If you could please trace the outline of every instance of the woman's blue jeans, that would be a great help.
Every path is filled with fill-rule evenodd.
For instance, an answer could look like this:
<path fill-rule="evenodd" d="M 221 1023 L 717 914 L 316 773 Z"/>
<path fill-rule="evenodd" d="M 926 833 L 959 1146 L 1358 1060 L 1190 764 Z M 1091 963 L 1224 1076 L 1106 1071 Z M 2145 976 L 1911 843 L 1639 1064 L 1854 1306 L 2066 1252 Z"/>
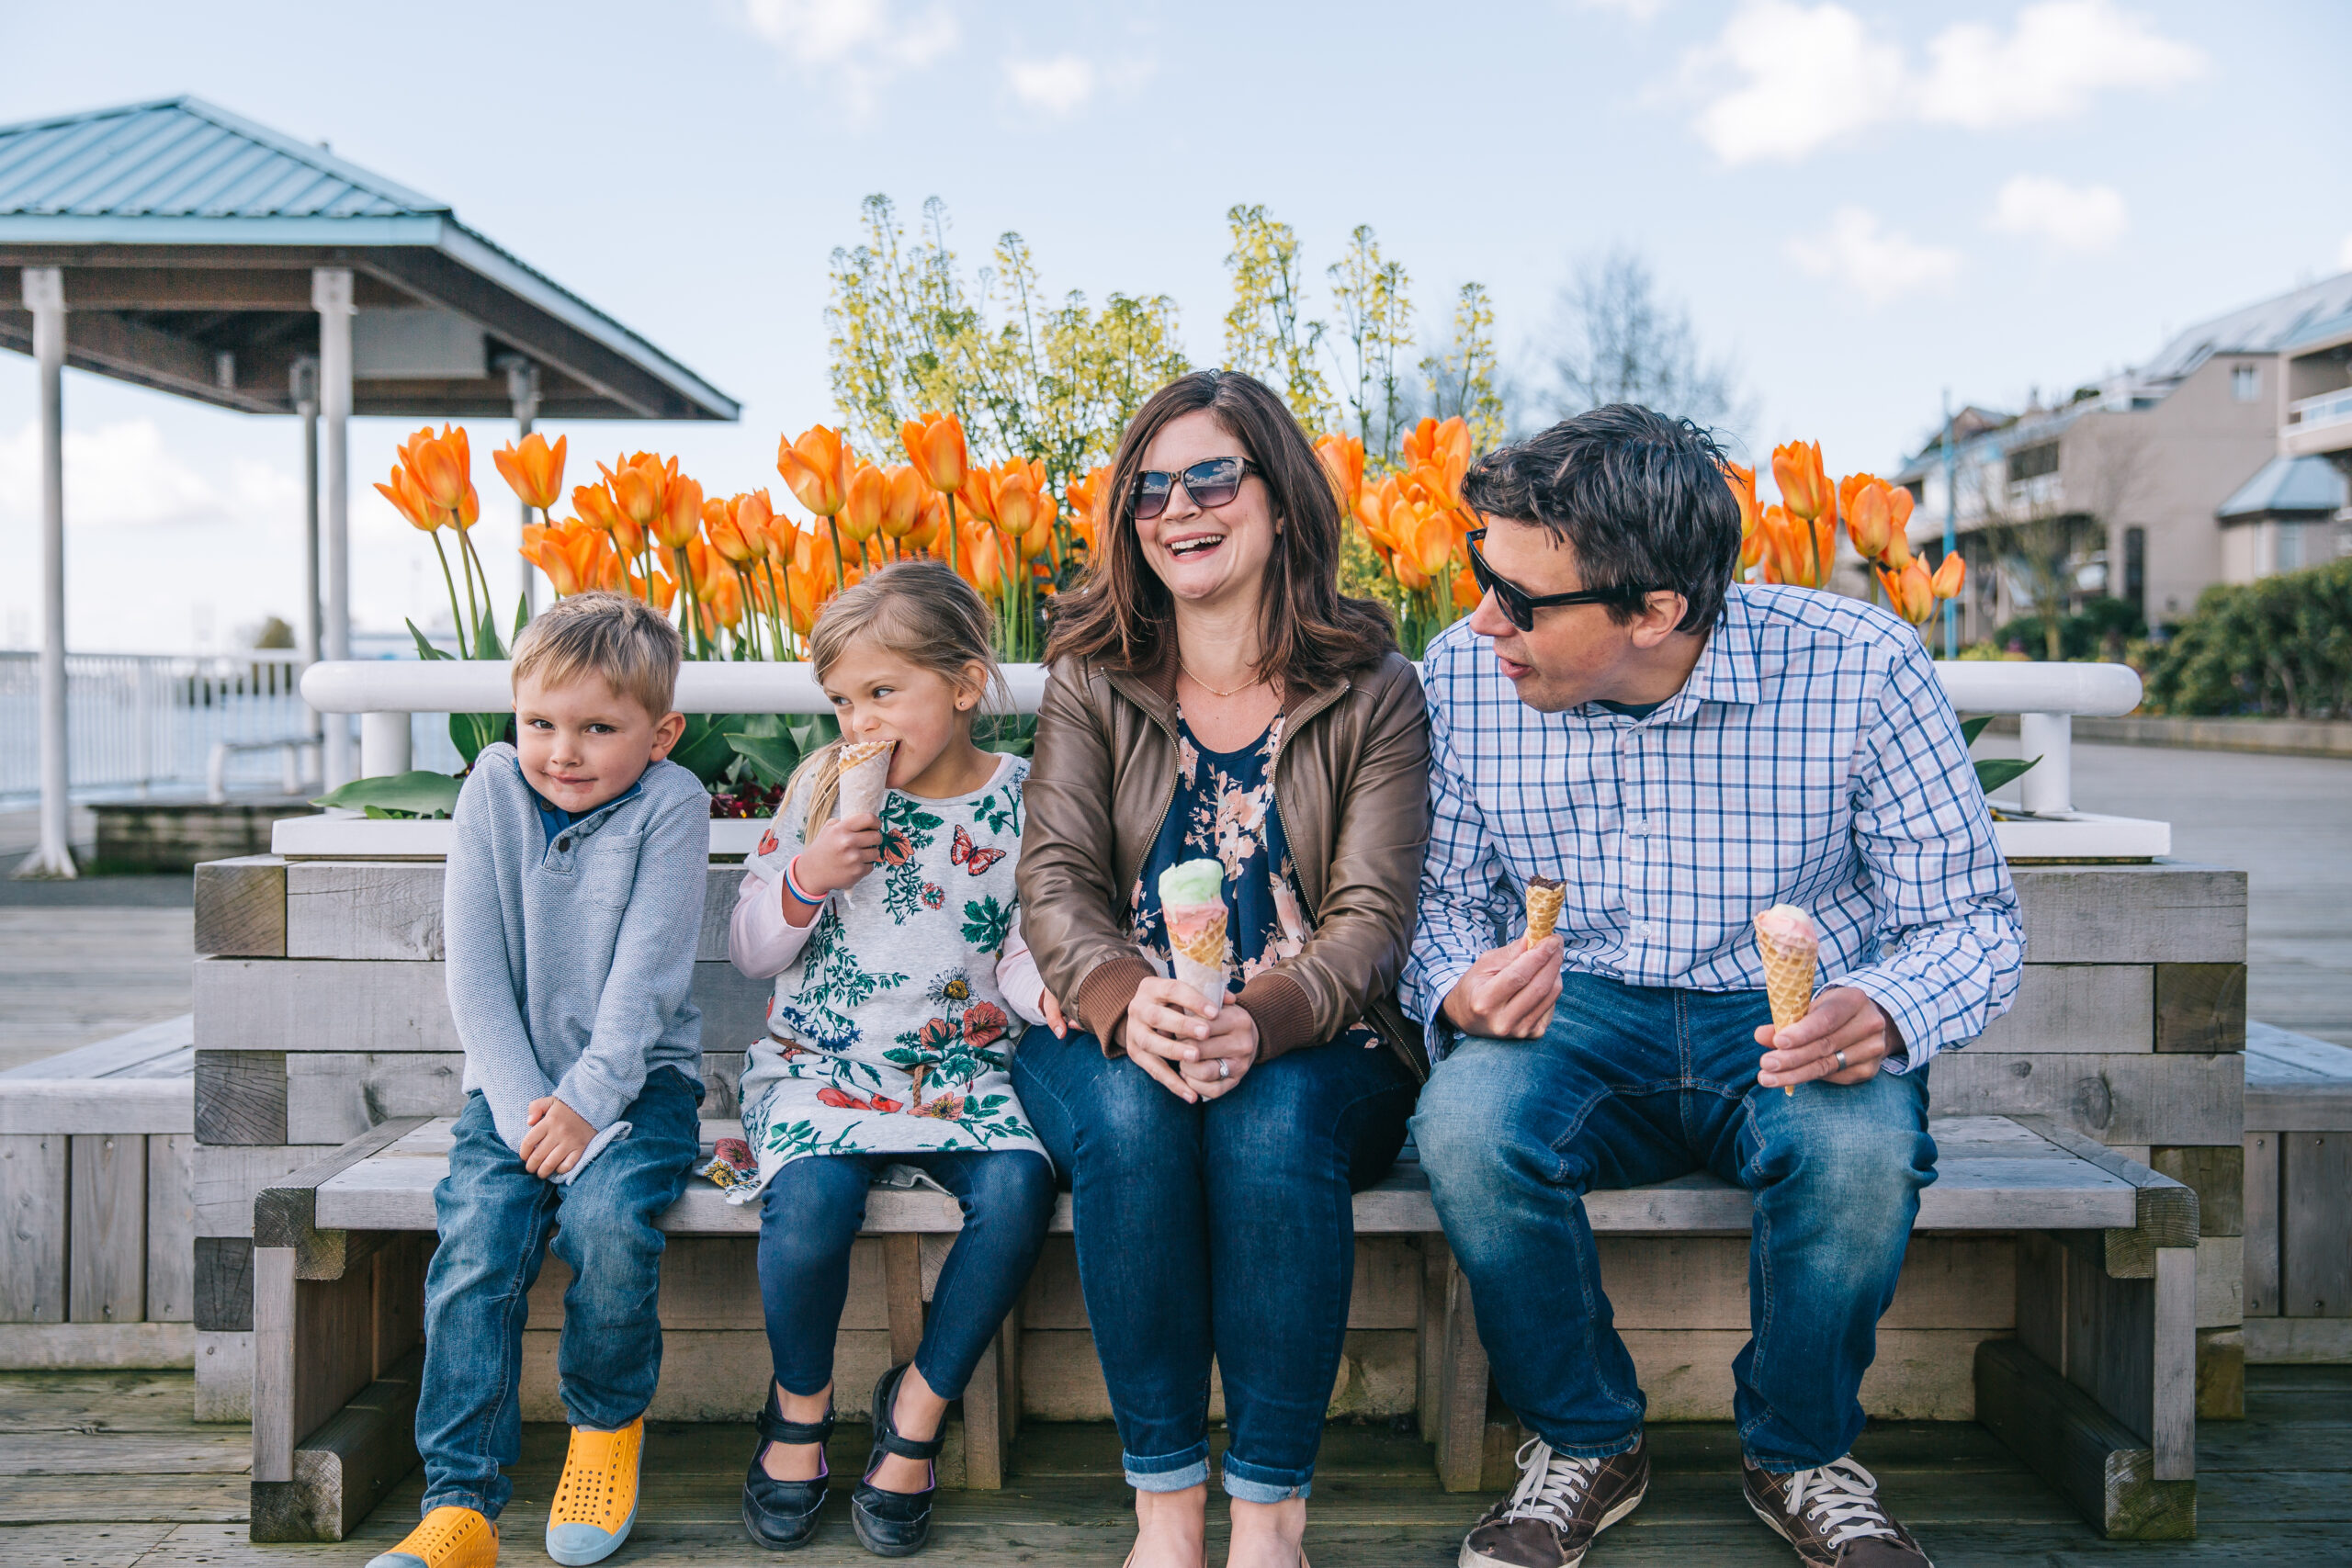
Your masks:
<path fill-rule="evenodd" d="M 938 1276 L 915 1365 L 931 1389 L 944 1400 L 961 1395 L 983 1353 L 1030 1276 L 1051 1217 L 1055 1197 L 1054 1175 L 1046 1159 L 1027 1149 L 805 1156 L 782 1166 L 763 1191 L 757 1266 L 775 1380 L 787 1392 L 807 1396 L 823 1391 L 832 1381 L 835 1342 L 848 1286 L 851 1246 L 862 1225 L 870 1184 L 887 1165 L 904 1164 L 924 1171 L 958 1199 L 965 1220 Z"/>
<path fill-rule="evenodd" d="M 1221 1374 L 1230 1442 L 1222 1465 L 1225 1491 L 1243 1502 L 1268 1503 L 1307 1495 L 1345 1336 L 1355 1256 L 1351 1193 L 1385 1177 L 1398 1152 L 1417 1086 L 1388 1050 L 1332 1043 L 1294 1050 L 1251 1069 L 1235 1089 L 1202 1105 L 1187 1105 L 1125 1057 L 1107 1057 L 1094 1036 L 1031 1028 L 1013 1057 L 1012 1077 L 1031 1121 L 1073 1191 L 1078 1262 L 1085 1304 L 1119 1429 L 1126 1482 L 1143 1491 L 1173 1492 L 1206 1482 L 1211 1357 Z"/>
<path fill-rule="evenodd" d="M 483 1095 L 470 1092 L 455 1126 L 448 1174 L 434 1190 L 439 1241 L 428 1271 L 425 1291 L 426 1357 L 415 1432 L 426 1475 L 422 1509 L 454 1504 L 497 1517 L 513 1491 L 503 1469 L 517 1461 L 520 1438 L 519 1386 L 528 1295 L 550 1246 L 572 1271 L 558 1355 L 561 1398 L 573 1427 L 615 1430 L 642 1416 L 657 1386 L 663 1348 L 657 1300 L 664 1238 L 655 1223 L 683 1191 L 698 1152 L 701 1084 L 673 1069 L 656 1069 L 624 1113 L 631 1131 L 609 1144 L 564 1187 L 530 1174 L 498 1134 Z"/>
<path fill-rule="evenodd" d="M 1747 1457 L 1766 1470 L 1786 1472 L 1824 1465 L 1846 1455 L 1864 1424 L 1858 1387 L 1875 1353 L 1875 1325 L 1892 1300 L 1922 1189 L 1935 1179 L 1925 1069 L 1851 1084 L 1804 1083 L 1792 1095 L 1758 1086 L 1755 1028 L 1771 1021 L 1765 996 L 1630 987 L 1603 977 L 1568 974 L 1548 1032 L 1537 1040 L 1462 1039 L 1434 1071 L 1411 1127 L 1449 1242 L 1471 1286 L 1479 1331 L 1502 1394 L 1516 1415 L 1557 1451 L 1589 1458 L 1622 1452 L 1638 1441 L 1645 1404 L 1603 1289 L 1582 1196 L 1589 1190 L 1634 1188 L 1706 1169 L 1755 1193 L 1750 1258 L 1751 1339 L 1735 1360 L 1735 1414 Z"/>

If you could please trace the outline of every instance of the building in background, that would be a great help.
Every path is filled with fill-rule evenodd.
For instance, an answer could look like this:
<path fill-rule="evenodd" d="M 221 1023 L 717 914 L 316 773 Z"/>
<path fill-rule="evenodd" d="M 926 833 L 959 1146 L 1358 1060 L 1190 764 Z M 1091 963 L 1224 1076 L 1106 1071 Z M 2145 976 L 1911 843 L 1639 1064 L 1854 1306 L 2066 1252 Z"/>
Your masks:
<path fill-rule="evenodd" d="M 2007 623 L 2053 604 L 2075 612 L 2096 597 L 2124 600 L 2153 627 L 2185 619 L 2206 586 L 2244 581 L 2352 554 L 2352 272 L 2196 325 L 2174 336 L 2148 364 L 2077 390 L 2062 404 L 2008 415 L 1970 406 L 1952 418 L 1956 527 L 1971 579 L 1962 606 L 1963 640 L 1981 640 Z M 1934 556 L 1947 510 L 1941 432 L 1893 476 L 1916 494 L 1911 544 Z"/>

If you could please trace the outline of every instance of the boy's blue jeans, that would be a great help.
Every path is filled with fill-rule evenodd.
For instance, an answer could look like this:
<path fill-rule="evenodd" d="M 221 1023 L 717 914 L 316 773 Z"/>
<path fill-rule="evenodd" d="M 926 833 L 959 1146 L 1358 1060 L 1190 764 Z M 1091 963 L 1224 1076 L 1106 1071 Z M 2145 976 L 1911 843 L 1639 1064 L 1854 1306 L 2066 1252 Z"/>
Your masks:
<path fill-rule="evenodd" d="M 931 1390 L 944 1399 L 960 1397 L 985 1350 L 1029 1278 L 1052 1217 L 1056 1190 L 1053 1169 L 1046 1158 L 1027 1149 L 804 1156 L 784 1165 L 763 1190 L 757 1266 L 775 1379 L 790 1393 L 812 1395 L 831 1384 L 839 1323 L 848 1290 L 850 1249 L 863 1221 L 870 1184 L 887 1165 L 906 1164 L 926 1172 L 958 1199 L 965 1221 L 940 1270 L 915 1363 Z"/>
<path fill-rule="evenodd" d="M 654 1223 L 682 1192 L 698 1152 L 701 1084 L 664 1067 L 654 1071 L 624 1114 L 632 1130 L 607 1145 L 565 1188 L 531 1175 L 497 1133 L 484 1096 L 471 1092 L 455 1126 L 448 1174 L 435 1189 L 439 1243 L 426 1279 L 426 1360 L 416 1420 L 417 1441 L 426 1472 L 423 1512 L 446 1505 L 472 1507 L 495 1519 L 512 1494 L 503 1470 L 520 1456 L 519 1385 L 527 1299 L 549 1245 L 572 1270 L 559 1351 L 561 1396 L 572 1426 L 614 1430 L 643 1415 L 658 1382 L 662 1343 L 658 1314 L 659 1274 L 665 1239 Z"/>
<path fill-rule="evenodd" d="M 1012 1077 L 1033 1126 L 1072 1187 L 1079 1277 L 1121 1439 L 1125 1481 L 1143 1491 L 1173 1492 L 1206 1483 L 1211 1356 L 1222 1379 L 1230 1443 L 1223 1460 L 1224 1490 L 1241 1501 L 1268 1504 L 1307 1494 L 1344 1344 L 1355 1250 L 1351 1194 L 1385 1177 L 1400 1147 L 1417 1085 L 1389 1050 L 1338 1043 L 1295 1049 L 1254 1067 L 1231 1092 L 1200 1105 L 1184 1103 L 1126 1057 L 1107 1057 L 1094 1036 L 1032 1027 L 1013 1058 Z"/>
<path fill-rule="evenodd" d="M 1858 1387 L 1875 1353 L 1875 1325 L 1892 1300 L 1921 1189 L 1934 1179 L 1925 1069 L 1878 1075 L 1858 1085 L 1800 1084 L 1792 1096 L 1758 1086 L 1755 1028 L 1771 1021 L 1764 995 L 1637 987 L 1598 976 L 1568 974 L 1548 1032 L 1534 1041 L 1464 1037 L 1434 1071 L 1411 1127 L 1449 1242 L 1471 1285 L 1479 1331 L 1503 1396 L 1519 1418 L 1560 1453 L 1590 1458 L 1624 1451 L 1638 1440 L 1645 1403 L 1604 1292 L 1582 1196 L 1589 1190 L 1634 1188 L 1704 1169 L 1755 1192 L 1750 1258 L 1751 1339 L 1734 1362 L 1736 1416 L 1746 1456 L 1767 1471 L 1792 1472 L 1843 1458 L 1864 1425 Z"/>

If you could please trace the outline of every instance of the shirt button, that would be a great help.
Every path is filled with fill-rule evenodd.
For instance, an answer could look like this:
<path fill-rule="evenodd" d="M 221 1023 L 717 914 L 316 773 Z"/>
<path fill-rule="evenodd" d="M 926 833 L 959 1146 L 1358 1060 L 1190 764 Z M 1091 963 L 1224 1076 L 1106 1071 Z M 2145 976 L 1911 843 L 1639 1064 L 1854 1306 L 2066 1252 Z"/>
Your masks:
<path fill-rule="evenodd" d="M 569 851 L 571 841 L 568 836 L 560 838 L 556 840 L 556 848 L 560 851 Z"/>

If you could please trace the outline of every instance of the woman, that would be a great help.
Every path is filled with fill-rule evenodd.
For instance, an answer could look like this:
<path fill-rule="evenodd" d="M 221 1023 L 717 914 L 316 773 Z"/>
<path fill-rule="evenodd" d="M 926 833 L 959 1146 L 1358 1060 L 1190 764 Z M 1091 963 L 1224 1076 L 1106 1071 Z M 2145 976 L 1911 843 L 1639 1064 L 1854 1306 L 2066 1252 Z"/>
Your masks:
<path fill-rule="evenodd" d="M 1324 1414 L 1342 1350 L 1354 1253 L 1350 1194 L 1387 1173 L 1425 1070 L 1420 1041 L 1390 996 L 1406 953 L 1428 826 L 1429 735 L 1421 690 L 1380 607 L 1337 592 L 1341 511 L 1302 429 L 1270 390 L 1247 376 L 1203 371 L 1162 388 L 1130 423 L 1114 459 L 1102 555 L 1053 623 L 1017 884 L 1024 926 L 1051 997 L 1069 999 L 1014 1054 L 1014 1082 L 1040 1137 L 1073 1190 L 1080 1274 L 1138 1508 L 1136 1568 L 1197 1568 L 1204 1562 L 1211 1356 L 1221 1372 L 1230 1444 L 1223 1462 L 1235 1568 L 1295 1568 Z M 1159 874 L 1204 858 L 1222 870 L 1231 993 L 1209 998 L 1170 978 Z"/>

